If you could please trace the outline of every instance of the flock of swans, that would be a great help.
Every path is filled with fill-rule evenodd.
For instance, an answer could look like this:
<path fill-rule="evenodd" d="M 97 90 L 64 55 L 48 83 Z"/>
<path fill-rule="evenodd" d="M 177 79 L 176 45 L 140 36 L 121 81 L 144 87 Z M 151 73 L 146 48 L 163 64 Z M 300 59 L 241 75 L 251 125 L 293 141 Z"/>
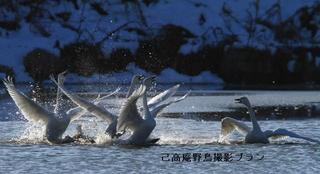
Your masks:
<path fill-rule="evenodd" d="M 133 76 L 131 83 L 126 95 L 125 100 L 121 107 L 118 115 L 109 112 L 102 104 L 104 100 L 117 93 L 119 89 L 103 97 L 98 96 L 95 100 L 89 101 L 67 90 L 64 86 L 65 76 L 65 72 L 59 74 L 57 80 L 52 75 L 50 78 L 57 86 L 56 102 L 54 111 L 49 111 L 37 103 L 15 88 L 11 77 L 9 77 L 3 80 L 5 86 L 9 94 L 24 117 L 29 121 L 33 123 L 41 122 L 45 127 L 44 138 L 51 144 L 55 144 L 75 142 L 78 137 L 83 137 L 82 129 L 81 125 L 77 127 L 78 133 L 72 137 L 68 136 L 62 137 L 71 122 L 88 113 L 106 122 L 108 126 L 105 133 L 110 136 L 113 143 L 135 145 L 151 145 L 157 142 L 160 138 L 151 138 L 150 135 L 156 126 L 156 118 L 163 109 L 172 104 L 183 100 L 189 95 L 189 91 L 183 96 L 174 100 L 167 100 L 174 95 L 178 89 L 180 85 L 176 85 L 147 100 L 147 92 L 155 83 L 155 76 L 145 77 L 138 75 Z M 256 119 L 255 114 L 247 97 L 242 97 L 234 101 L 247 107 L 252 124 L 252 128 L 248 127 L 244 122 L 228 117 L 222 119 L 221 124 L 221 131 L 218 143 L 228 143 L 228 136 L 235 130 L 245 136 L 244 143 L 269 143 L 269 138 L 289 137 L 298 138 L 317 143 L 320 143 L 320 141 L 305 137 L 284 129 L 262 131 Z M 66 111 L 62 108 L 65 106 L 62 99 L 63 93 L 77 106 Z M 127 140 L 120 137 L 129 130 L 131 133 Z M 142 106 L 137 106 L 137 99 L 142 98 Z"/>

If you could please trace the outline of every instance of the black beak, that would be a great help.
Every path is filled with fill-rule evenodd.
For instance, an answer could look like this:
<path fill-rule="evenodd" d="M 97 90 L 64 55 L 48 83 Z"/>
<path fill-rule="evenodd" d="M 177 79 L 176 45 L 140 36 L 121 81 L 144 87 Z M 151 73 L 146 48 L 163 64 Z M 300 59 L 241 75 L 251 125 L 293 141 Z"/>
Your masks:
<path fill-rule="evenodd" d="M 155 80 L 156 76 L 151 76 L 148 78 L 152 78 L 150 79 Z"/>
<path fill-rule="evenodd" d="M 144 76 L 140 75 L 138 77 L 139 80 L 143 80 L 144 78 Z"/>
<path fill-rule="evenodd" d="M 236 99 L 235 98 L 235 103 L 240 103 L 241 99 L 240 101 L 240 98 Z"/>

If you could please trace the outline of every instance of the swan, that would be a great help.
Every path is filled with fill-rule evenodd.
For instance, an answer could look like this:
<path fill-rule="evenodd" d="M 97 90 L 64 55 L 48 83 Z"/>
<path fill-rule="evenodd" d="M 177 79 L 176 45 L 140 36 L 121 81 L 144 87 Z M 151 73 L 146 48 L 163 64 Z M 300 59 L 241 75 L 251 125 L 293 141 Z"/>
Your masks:
<path fill-rule="evenodd" d="M 103 120 L 107 121 L 109 124 L 108 128 L 106 129 L 106 133 L 112 138 L 121 136 L 124 132 L 120 133 L 116 133 L 117 120 L 117 116 L 109 112 L 101 106 L 98 106 L 100 102 L 113 94 L 117 92 L 116 91 L 105 97 L 97 99 L 93 102 L 87 102 L 86 100 L 79 97 L 74 94 L 70 94 L 60 83 L 59 87 L 65 95 L 67 95 L 74 103 L 78 105 L 78 107 L 72 109 L 73 112 L 78 112 L 78 109 L 81 108 L 86 110 L 92 114 Z M 180 98 L 174 100 L 167 103 L 161 104 L 160 103 L 175 94 L 180 85 L 176 85 L 166 90 L 152 98 L 149 104 L 153 107 L 151 111 L 153 116 L 155 117 L 166 107 L 174 103 L 180 102 L 186 98 L 189 93 Z M 135 75 L 132 79 L 131 84 L 128 91 L 126 96 L 130 96 L 137 85 L 140 85 L 144 77 L 140 75 Z M 153 85 L 155 76 L 150 76 L 145 82 L 149 86 Z M 55 78 L 51 78 L 52 81 L 57 84 L 57 82 L 53 79 Z M 88 110 L 86 109 L 91 108 Z"/>
<path fill-rule="evenodd" d="M 301 136 L 295 133 L 285 129 L 280 128 L 273 131 L 271 130 L 262 131 L 256 119 L 255 114 L 247 97 L 242 97 L 238 99 L 235 99 L 236 103 L 239 103 L 245 105 L 248 109 L 252 124 L 252 129 L 248 126 L 242 122 L 232 118 L 228 117 L 223 118 L 221 122 L 221 135 L 222 139 L 219 141 L 224 141 L 225 137 L 228 137 L 229 134 L 233 132 L 233 130 L 236 130 L 241 134 L 245 136 L 245 138 L 244 142 L 247 143 L 269 143 L 269 138 L 275 139 L 281 137 L 289 137 L 303 139 L 311 142 L 320 143 L 320 141 L 312 139 L 307 137 Z"/>
<path fill-rule="evenodd" d="M 117 128 L 117 132 L 124 132 L 126 129 L 130 129 L 132 131 L 132 135 L 126 140 L 125 139 L 126 144 L 137 145 L 145 145 L 149 144 L 154 143 L 160 139 L 156 139 L 150 140 L 149 137 L 156 125 L 156 122 L 154 116 L 152 116 L 147 103 L 146 90 L 150 87 L 150 83 L 149 83 L 151 78 L 146 78 L 141 86 L 133 92 L 133 94 L 129 97 L 127 101 L 121 108 L 120 114 L 118 120 Z M 139 113 L 136 104 L 137 100 L 142 97 L 143 107 L 144 113 L 143 111 L 143 116 Z"/>
<path fill-rule="evenodd" d="M 71 141 L 69 135 L 62 140 L 62 136 L 71 121 L 75 120 L 83 114 L 82 112 L 71 112 L 68 114 L 62 112 L 58 113 L 59 109 L 61 105 L 59 99 L 60 95 L 58 90 L 57 95 L 57 103 L 55 107 L 54 112 L 51 112 L 46 109 L 38 104 L 28 97 L 23 93 L 16 89 L 15 85 L 13 84 L 12 77 L 7 77 L 7 79 L 4 79 L 3 82 L 9 94 L 18 108 L 21 112 L 24 117 L 29 121 L 34 123 L 39 122 L 43 123 L 45 126 L 45 137 L 49 143 L 54 144 L 66 143 Z M 57 81 L 62 81 L 60 76 Z"/>
<path fill-rule="evenodd" d="M 62 84 L 59 84 L 51 75 L 51 79 L 66 96 L 70 99 L 76 104 L 79 106 L 73 109 L 72 108 L 73 112 L 78 112 L 79 108 L 83 109 L 101 119 L 107 122 L 109 125 L 106 131 L 107 134 L 112 138 L 116 137 L 117 138 L 121 136 L 122 134 L 116 132 L 117 118 L 117 116 L 111 113 L 103 107 L 99 105 L 100 101 L 108 97 L 104 97 L 100 99 L 97 99 L 93 102 L 87 101 L 84 99 L 74 94 L 72 94 L 65 89 Z M 139 75 L 134 75 L 132 79 L 131 83 L 127 96 L 131 95 L 134 89 L 140 82 L 143 78 L 143 76 Z M 116 91 L 112 93 L 112 94 L 117 92 Z"/>

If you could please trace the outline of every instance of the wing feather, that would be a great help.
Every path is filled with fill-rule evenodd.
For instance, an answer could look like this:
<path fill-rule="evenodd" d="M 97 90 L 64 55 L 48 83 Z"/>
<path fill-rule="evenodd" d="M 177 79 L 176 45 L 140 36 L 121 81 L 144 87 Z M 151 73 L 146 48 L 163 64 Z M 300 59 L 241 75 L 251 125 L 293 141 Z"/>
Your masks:
<path fill-rule="evenodd" d="M 24 116 L 28 121 L 36 122 L 40 121 L 47 122 L 51 118 L 49 117 L 54 117 L 54 114 L 45 109 L 29 98 L 24 94 L 22 92 L 18 91 L 14 85 L 11 77 L 6 78 L 8 79 L 3 80 L 4 84 L 6 87 L 9 94 L 14 101 L 16 105 Z"/>
<path fill-rule="evenodd" d="M 106 122 L 111 123 L 115 118 L 116 120 L 116 116 L 111 113 L 105 109 L 97 106 L 94 104 L 74 94 L 69 93 L 64 87 L 58 85 L 58 83 L 54 80 L 56 79 L 51 79 L 61 90 L 64 94 L 76 104 L 82 108 L 86 110 L 92 114 L 102 119 L 108 121 Z"/>
<path fill-rule="evenodd" d="M 235 130 L 236 130 L 243 135 L 249 134 L 247 133 L 251 131 L 251 128 L 249 127 L 244 123 L 235 119 L 228 117 L 226 117 L 222 119 L 221 124 L 221 135 L 225 137 L 226 137 L 230 134 Z"/>
<path fill-rule="evenodd" d="M 180 86 L 180 84 L 178 84 L 160 93 L 152 98 L 148 101 L 148 107 L 151 108 L 152 108 L 157 105 L 163 101 L 167 100 L 169 98 L 175 94 L 177 90 Z"/>
<path fill-rule="evenodd" d="M 152 116 L 155 117 L 165 108 L 170 105 L 174 103 L 180 102 L 181 101 L 185 99 L 190 93 L 189 91 L 188 93 L 187 93 L 183 96 L 179 98 L 169 102 L 168 103 L 160 104 L 156 106 L 150 110 Z"/>
<path fill-rule="evenodd" d="M 62 94 L 63 94 L 60 89 L 61 88 L 57 88 L 56 100 L 56 104 L 54 109 L 54 113 L 57 113 L 55 114 L 61 113 L 64 109 L 65 107 L 63 106 L 65 106 L 62 101 L 63 101 L 62 98 Z M 63 86 L 65 79 L 64 74 L 67 72 L 65 71 L 61 73 L 58 76 L 58 82 L 59 86 Z M 53 77 L 54 76 L 50 77 L 53 78 Z"/>
<path fill-rule="evenodd" d="M 132 94 L 122 106 L 120 110 L 120 113 L 118 118 L 117 131 L 120 132 L 124 131 L 127 128 L 134 130 L 136 125 L 137 125 L 144 120 L 142 118 L 138 111 L 136 103 L 138 99 L 143 93 L 146 89 L 145 86 L 140 86 L 139 88 L 135 90 Z"/>
<path fill-rule="evenodd" d="M 272 138 L 274 139 L 286 137 L 290 137 L 294 138 L 303 139 L 311 142 L 320 143 L 320 141 L 307 137 L 302 136 L 295 133 L 291 131 L 284 129 L 278 129 L 274 131 L 265 131 L 268 132 L 267 135 L 268 138 Z"/>

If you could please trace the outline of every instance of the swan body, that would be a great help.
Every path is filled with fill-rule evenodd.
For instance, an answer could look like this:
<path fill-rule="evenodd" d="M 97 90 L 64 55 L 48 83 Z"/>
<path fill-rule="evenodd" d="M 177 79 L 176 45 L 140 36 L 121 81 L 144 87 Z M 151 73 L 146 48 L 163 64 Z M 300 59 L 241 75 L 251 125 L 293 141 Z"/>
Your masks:
<path fill-rule="evenodd" d="M 51 143 L 64 143 L 62 136 L 71 121 L 79 117 L 83 113 L 72 113 L 68 114 L 62 113 L 56 113 L 59 109 L 59 103 L 56 104 L 55 112 L 51 112 L 41 106 L 32 100 L 24 94 L 15 88 L 11 77 L 7 77 L 9 78 L 3 80 L 5 86 L 9 94 L 22 114 L 28 121 L 36 123 L 36 122 L 40 122 L 45 125 L 45 136 L 47 140 Z M 57 96 L 57 102 L 59 95 L 59 90 Z"/>
<path fill-rule="evenodd" d="M 269 143 L 269 138 L 274 139 L 281 137 L 289 137 L 303 139 L 311 142 L 320 143 L 320 141 L 312 139 L 307 137 L 301 136 L 295 133 L 285 129 L 278 129 L 274 131 L 270 130 L 264 131 L 262 131 L 256 119 L 255 114 L 247 97 L 242 97 L 238 99 L 236 99 L 236 102 L 245 105 L 248 109 L 252 124 L 252 128 L 251 128 L 242 122 L 232 118 L 228 117 L 223 118 L 221 122 L 221 135 L 222 139 L 220 139 L 220 141 L 224 141 L 227 136 L 235 130 L 236 130 L 240 133 L 245 136 L 244 142 L 247 143 Z"/>
<path fill-rule="evenodd" d="M 154 80 L 151 78 L 147 78 L 139 88 L 135 90 L 131 96 L 129 97 L 127 102 L 122 106 L 120 114 L 118 120 L 117 130 L 118 132 L 122 132 L 126 130 L 126 129 L 130 129 L 132 131 L 132 135 L 125 141 L 129 144 L 136 145 L 145 145 L 153 141 L 149 139 L 149 137 L 156 125 L 156 120 L 155 122 L 154 116 L 152 116 L 147 103 L 146 90 L 146 89 L 150 87 L 150 81 Z M 138 111 L 136 104 L 137 101 L 139 97 L 143 97 L 143 109 L 144 111 L 142 116 Z"/>

